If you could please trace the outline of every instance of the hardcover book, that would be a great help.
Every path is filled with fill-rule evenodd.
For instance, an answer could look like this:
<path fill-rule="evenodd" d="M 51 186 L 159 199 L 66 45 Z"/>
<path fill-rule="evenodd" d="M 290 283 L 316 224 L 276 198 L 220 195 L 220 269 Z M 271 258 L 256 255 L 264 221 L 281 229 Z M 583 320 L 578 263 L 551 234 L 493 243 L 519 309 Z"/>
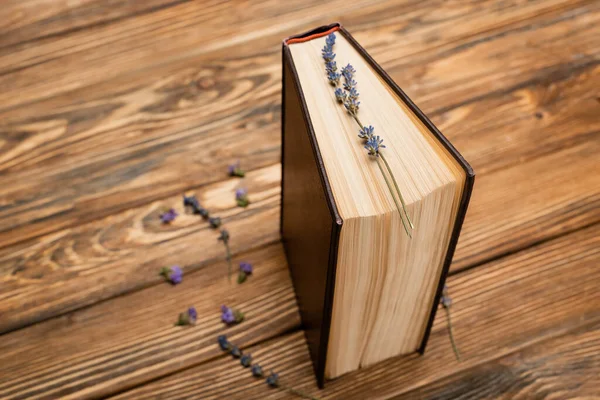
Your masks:
<path fill-rule="evenodd" d="M 281 232 L 308 344 L 319 386 L 323 387 L 325 381 L 394 356 L 424 351 L 466 211 L 474 181 L 474 172 L 453 146 L 344 28 L 339 24 L 332 24 L 284 40 L 282 52 L 283 73 L 282 116 L 282 193 Z"/>

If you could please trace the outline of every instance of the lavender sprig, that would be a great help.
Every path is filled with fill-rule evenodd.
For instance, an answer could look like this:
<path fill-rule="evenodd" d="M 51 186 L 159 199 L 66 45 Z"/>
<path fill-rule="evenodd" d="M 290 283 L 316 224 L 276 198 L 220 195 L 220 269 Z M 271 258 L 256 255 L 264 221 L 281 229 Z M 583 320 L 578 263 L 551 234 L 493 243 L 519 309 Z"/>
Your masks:
<path fill-rule="evenodd" d="M 267 385 L 272 388 L 277 388 L 285 390 L 302 398 L 313 400 L 320 400 L 318 398 L 289 386 L 282 384 L 279 379 L 279 374 L 272 372 L 265 378 L 264 373 L 262 368 L 259 363 L 252 364 L 253 359 L 250 354 L 244 354 L 242 350 L 237 346 L 228 341 L 226 335 L 221 335 L 217 338 L 217 342 L 222 351 L 229 352 L 232 356 L 232 357 L 240 360 L 240 364 L 245 368 L 250 367 L 250 370 L 253 377 L 258 378 L 264 378 Z"/>
<path fill-rule="evenodd" d="M 455 356 L 458 361 L 461 361 L 460 353 L 454 337 L 450 308 L 452 304 L 452 300 L 448 293 L 448 289 L 447 285 L 444 285 L 440 302 L 446 311 L 448 326 L 449 335 L 451 343 Z"/>
<path fill-rule="evenodd" d="M 329 82 L 336 88 L 334 93 L 337 101 L 343 105 L 347 111 L 359 125 L 359 138 L 366 140 L 365 148 L 370 156 L 375 156 L 379 167 L 394 201 L 400 215 L 403 226 L 408 236 L 412 237 L 411 232 L 414 227 L 407 210 L 406 205 L 396 180 L 393 174 L 390 166 L 380 149 L 385 147 L 383 140 L 373 134 L 374 128 L 370 126 L 363 125 L 358 116 L 360 102 L 358 101 L 359 95 L 357 88 L 357 83 L 354 79 L 354 75 L 356 71 L 353 66 L 349 63 L 341 69 L 340 75 L 344 77 L 343 90 L 337 87 L 339 80 L 333 75 L 337 69 L 337 65 L 333 70 L 332 63 L 336 53 L 332 52 L 336 37 L 333 32 L 326 37 L 326 44 L 322 51 L 322 55 L 324 59 Z M 391 176 L 391 183 L 387 176 L 387 175 Z M 399 205 L 396 194 L 400 201 Z M 382 165 L 380 160 L 384 161 Z M 387 173 L 384 170 L 384 166 Z"/>

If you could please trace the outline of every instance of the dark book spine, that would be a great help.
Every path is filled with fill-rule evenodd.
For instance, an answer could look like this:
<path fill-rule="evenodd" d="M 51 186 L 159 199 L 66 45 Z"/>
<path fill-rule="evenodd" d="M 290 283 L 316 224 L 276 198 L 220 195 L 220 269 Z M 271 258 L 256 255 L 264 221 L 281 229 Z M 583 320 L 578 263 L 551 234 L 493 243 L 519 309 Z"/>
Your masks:
<path fill-rule="evenodd" d="M 305 334 L 319 386 L 323 387 L 332 308 L 339 238 L 342 222 L 336 207 L 313 130 L 298 78 L 288 46 L 283 44 L 282 134 L 282 163 L 281 234 L 293 282 Z"/>

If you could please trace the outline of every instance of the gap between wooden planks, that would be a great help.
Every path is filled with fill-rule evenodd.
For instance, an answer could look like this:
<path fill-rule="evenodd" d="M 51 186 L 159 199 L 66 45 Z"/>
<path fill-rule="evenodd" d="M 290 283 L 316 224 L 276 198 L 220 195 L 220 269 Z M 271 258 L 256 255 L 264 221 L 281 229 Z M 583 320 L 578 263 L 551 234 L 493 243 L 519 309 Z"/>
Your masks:
<path fill-rule="evenodd" d="M 276 45 L 279 32 L 268 37 L 191 59 L 184 64 L 175 63 L 130 76 L 110 80 L 1 114 L 7 138 L 0 168 L 7 176 L 0 195 L 6 205 L 0 212 L 0 247 L 77 225 L 212 181 L 235 156 L 249 169 L 273 164 L 279 157 L 279 121 L 280 49 Z M 500 88 L 511 91 L 529 86 L 548 86 L 549 82 L 566 79 L 565 72 L 580 71 L 598 60 L 600 43 L 593 30 L 600 17 L 589 5 L 553 3 L 534 4 L 523 9 L 505 8 L 493 2 L 485 12 L 466 10 L 438 23 L 406 25 L 412 19 L 426 19 L 428 10 L 418 8 L 401 17 L 391 18 L 376 31 L 364 21 L 363 12 L 347 15 L 348 25 L 375 57 L 398 66 L 389 71 L 429 114 Z M 494 153 L 464 144 L 464 139 L 475 140 L 453 124 L 471 117 L 479 135 L 498 116 L 471 112 L 467 105 L 434 118 L 451 140 L 459 139 L 457 145 L 481 174 L 481 168 L 501 168 L 522 157 L 520 140 L 499 142 Z M 536 97 L 522 111 L 519 120 L 539 113 L 541 120 L 528 119 L 530 131 L 542 130 L 553 122 L 553 113 L 544 111 L 546 97 Z M 469 33 L 464 24 L 454 23 L 466 14 L 473 18 L 470 22 L 480 30 Z M 482 166 L 478 161 L 479 154 L 485 154 L 496 162 Z M 497 20 L 497 29 L 482 29 L 490 18 Z M 536 10 L 542 14 L 525 22 Z M 535 26 L 539 29 L 519 31 L 526 26 Z M 506 70 L 507 58 L 515 67 Z M 448 70 L 448 64 L 465 67 Z"/>
<path fill-rule="evenodd" d="M 600 67 L 553 86 L 554 102 L 545 109 L 556 114 L 544 131 L 549 137 L 546 147 L 540 146 L 541 139 L 528 140 L 532 128 L 522 121 L 529 113 L 530 103 L 521 101 L 525 96 L 532 97 L 545 94 L 544 88 L 520 89 L 515 93 L 489 101 L 498 104 L 498 119 L 490 119 L 495 125 L 483 131 L 482 146 L 489 138 L 492 152 L 496 146 L 495 136 L 506 136 L 505 128 L 510 127 L 510 137 L 528 144 L 520 152 L 531 161 L 478 176 L 472 200 L 452 268 L 456 270 L 483 262 L 582 227 L 600 220 L 598 184 L 600 174 L 586 173 L 597 169 L 598 131 L 586 131 L 598 127 L 575 124 L 578 120 L 594 120 L 595 100 L 587 97 L 595 80 L 588 78 L 600 76 Z M 170 227 L 161 226 L 158 216 L 161 208 L 181 207 L 181 195 L 177 196 L 136 208 L 84 225 L 44 236 L 34 241 L 20 243 L 0 250 L 0 271 L 4 277 L 0 298 L 0 313 L 7 316 L 0 321 L 0 332 L 15 329 L 121 294 L 157 283 L 160 279 L 154 272 L 163 266 L 177 263 L 192 271 L 222 256 L 213 232 L 193 216 L 180 218 Z M 233 178 L 203 188 L 200 197 L 201 202 L 214 212 L 223 216 L 232 233 L 232 245 L 236 252 L 278 240 L 279 165 L 275 165 L 249 173 L 244 185 L 249 189 L 252 204 L 246 212 L 234 206 L 233 191 L 241 182 Z M 471 136 L 477 144 L 477 130 L 482 127 L 476 124 Z M 536 117 L 528 117 L 532 124 L 538 124 Z M 480 107 L 476 106 L 474 115 L 480 115 Z M 574 123 L 568 131 L 564 129 L 570 122 Z M 556 146 L 565 146 L 558 152 Z"/>
<path fill-rule="evenodd" d="M 274 369 L 281 373 L 281 380 L 323 398 L 373 399 L 384 398 L 404 393 L 410 398 L 411 390 L 444 381 L 451 383 L 455 375 L 478 371 L 494 361 L 542 342 L 592 323 L 597 325 L 600 321 L 600 294 L 595 286 L 600 276 L 597 266 L 600 259 L 600 225 L 596 225 L 472 270 L 459 273 L 451 277 L 449 284 L 452 289 L 455 334 L 463 355 L 463 363 L 456 362 L 447 337 L 445 313 L 438 312 L 429 346 L 425 356 L 398 357 L 350 374 L 328 383 L 324 391 L 317 390 L 304 337 L 300 332 L 276 338 L 247 349 L 266 370 Z M 116 398 L 154 398 L 158 396 L 165 399 L 200 398 L 204 399 L 221 398 L 287 398 L 286 394 L 268 390 L 263 381 L 255 379 L 230 356 L 223 356 L 187 370 L 124 393 Z M 494 381 L 486 381 L 486 388 L 495 393 Z M 593 374 L 593 369 L 584 375 L 590 378 Z"/>

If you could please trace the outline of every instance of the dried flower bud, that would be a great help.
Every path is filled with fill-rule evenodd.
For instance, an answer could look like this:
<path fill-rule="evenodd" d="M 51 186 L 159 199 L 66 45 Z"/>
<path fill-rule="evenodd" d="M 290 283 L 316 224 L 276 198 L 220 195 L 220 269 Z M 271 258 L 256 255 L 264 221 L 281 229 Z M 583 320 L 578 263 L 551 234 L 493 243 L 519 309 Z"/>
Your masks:
<path fill-rule="evenodd" d="M 166 224 L 171 222 L 176 219 L 176 218 L 178 215 L 178 213 L 172 208 L 167 211 L 161 214 L 160 217 L 161 221 Z"/>
<path fill-rule="evenodd" d="M 245 272 L 241 271 L 238 274 L 238 278 L 237 280 L 238 284 L 241 284 L 245 282 L 247 278 L 247 274 Z"/>
<path fill-rule="evenodd" d="M 327 46 L 332 48 L 335 43 L 336 37 L 334 33 L 330 33 L 326 38 L 326 46 Z"/>
<path fill-rule="evenodd" d="M 226 335 L 220 335 L 218 338 L 218 343 L 222 351 L 228 351 L 230 350 L 232 346 L 230 342 L 227 339 Z"/>
<path fill-rule="evenodd" d="M 236 197 L 236 202 L 239 207 L 247 207 L 250 202 L 248 196 L 247 191 L 245 188 L 241 188 L 236 190 L 235 199 Z"/>
<path fill-rule="evenodd" d="M 331 71 L 330 71 L 327 73 L 327 77 L 331 85 L 335 86 L 339 83 L 341 75 L 338 73 Z"/>
<path fill-rule="evenodd" d="M 346 81 L 351 81 L 353 78 L 356 71 L 351 64 L 348 63 L 345 67 L 342 68 L 341 72 L 344 77 Z"/>
<path fill-rule="evenodd" d="M 345 102 L 346 98 L 346 93 L 343 89 L 339 88 L 337 88 L 334 93 L 338 102 L 343 103 Z"/>
<path fill-rule="evenodd" d="M 266 378 L 266 382 L 270 387 L 274 387 L 275 388 L 279 386 L 279 375 L 273 372 L 271 372 L 271 374 Z"/>
<path fill-rule="evenodd" d="M 440 302 L 444 308 L 450 308 L 452 301 L 451 297 L 449 296 L 448 289 L 447 285 L 444 285 Z"/>
<path fill-rule="evenodd" d="M 356 115 L 359 109 L 360 102 L 356 101 L 356 99 L 351 99 L 348 97 L 345 102 L 344 105 L 347 111 L 352 115 Z"/>
<path fill-rule="evenodd" d="M 226 244 L 228 244 L 230 238 L 230 234 L 229 233 L 226 229 L 222 229 L 219 238 L 218 236 L 218 240 L 222 241 Z"/>
<path fill-rule="evenodd" d="M 387 146 L 383 145 L 382 144 L 383 140 L 382 138 L 381 140 L 379 136 L 371 136 L 368 140 L 364 148 L 367 149 L 369 155 L 378 156 L 379 156 L 379 152 L 380 148 L 384 148 Z"/>
<path fill-rule="evenodd" d="M 169 268 L 165 267 L 160 270 L 160 275 L 162 276 L 174 285 L 178 284 L 182 282 L 183 275 L 183 271 L 182 270 L 179 266 L 176 265 Z"/>
<path fill-rule="evenodd" d="M 368 140 L 371 136 L 373 136 L 374 128 L 375 127 L 371 126 L 366 127 L 366 126 L 359 130 L 359 135 L 358 133 L 359 138 Z"/>
<path fill-rule="evenodd" d="M 209 220 L 210 226 L 214 229 L 215 229 L 219 228 L 222 224 L 221 218 L 219 217 L 210 217 Z"/>
<path fill-rule="evenodd" d="M 178 320 L 175 325 L 177 326 L 194 325 L 196 324 L 197 320 L 197 312 L 195 308 L 193 307 L 189 307 L 187 311 L 183 313 L 180 313 L 179 316 Z"/>
<path fill-rule="evenodd" d="M 229 176 L 244 177 L 246 172 L 242 170 L 240 165 L 240 161 L 235 162 L 237 163 L 228 166 L 228 172 Z"/>
<path fill-rule="evenodd" d="M 255 365 L 252 365 L 251 371 L 254 377 L 263 377 L 264 374 L 263 373 L 262 367 L 258 364 L 253 364 Z"/>
<path fill-rule="evenodd" d="M 248 367 L 250 367 L 252 360 L 252 356 L 249 354 L 245 354 L 241 357 L 240 361 L 241 365 L 247 368 Z"/>
<path fill-rule="evenodd" d="M 230 352 L 231 354 L 234 358 L 238 358 L 242 357 L 242 352 L 237 346 L 233 345 Z"/>

